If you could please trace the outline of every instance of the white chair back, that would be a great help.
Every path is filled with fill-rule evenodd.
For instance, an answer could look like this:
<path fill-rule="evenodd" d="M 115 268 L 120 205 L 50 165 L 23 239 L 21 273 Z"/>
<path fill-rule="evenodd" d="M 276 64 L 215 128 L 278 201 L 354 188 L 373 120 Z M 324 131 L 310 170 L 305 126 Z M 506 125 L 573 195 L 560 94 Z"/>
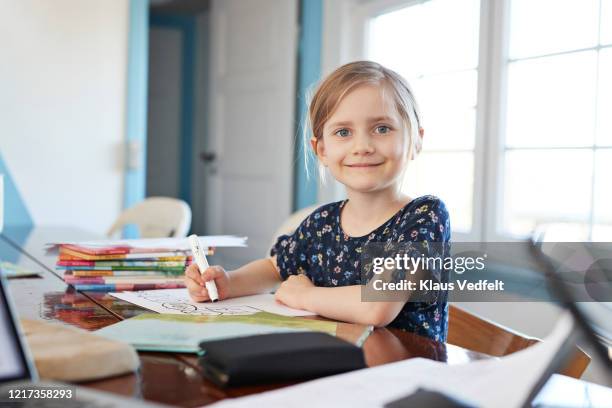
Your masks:
<path fill-rule="evenodd" d="M 134 224 L 138 227 L 141 238 L 185 237 L 189 231 L 191 224 L 191 209 L 187 203 L 178 199 L 167 197 L 151 197 L 122 212 L 118 218 L 109 230 L 106 236 L 111 237 L 120 232 L 123 227 L 130 224 Z"/>
<path fill-rule="evenodd" d="M 293 233 L 296 229 L 307 216 L 320 206 L 319 204 L 301 209 L 291 214 L 275 232 L 273 236 L 269 247 L 272 248 L 276 243 L 278 237 L 282 235 L 289 234 Z M 264 255 L 269 257 L 269 253 Z"/>

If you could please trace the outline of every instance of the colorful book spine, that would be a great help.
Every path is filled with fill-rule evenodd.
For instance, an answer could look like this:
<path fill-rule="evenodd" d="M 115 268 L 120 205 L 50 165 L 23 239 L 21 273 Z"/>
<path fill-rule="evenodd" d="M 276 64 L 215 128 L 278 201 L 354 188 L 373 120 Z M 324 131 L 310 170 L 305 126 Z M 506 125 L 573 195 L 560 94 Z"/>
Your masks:
<path fill-rule="evenodd" d="M 121 283 L 136 284 L 145 283 L 149 284 L 176 283 L 183 283 L 183 278 L 169 279 L 166 277 L 157 277 L 154 276 L 150 277 L 75 277 L 77 278 L 69 277 L 65 277 L 64 279 L 66 283 L 74 285 L 85 284 L 117 284 Z"/>
<path fill-rule="evenodd" d="M 97 247 L 94 248 L 90 247 L 86 247 L 78 245 L 68 244 L 64 244 L 60 246 L 60 249 L 67 249 L 91 255 L 104 255 L 121 254 L 125 254 L 130 253 L 130 247 L 128 246 Z"/>
<path fill-rule="evenodd" d="M 136 253 L 114 254 L 94 255 L 78 252 L 71 249 L 62 247 L 60 250 L 60 260 L 84 259 L 85 260 L 125 260 L 129 259 L 140 260 L 159 260 L 159 258 L 166 258 L 165 260 L 186 260 L 186 253 L 177 251 L 168 252 L 146 253 Z M 178 259 L 166 259 L 168 258 L 177 257 L 182 257 Z M 69 259 L 64 259 L 65 255 L 71 258 Z"/>
<path fill-rule="evenodd" d="M 167 268 L 163 267 L 109 267 L 111 268 L 103 267 L 61 267 L 56 269 L 60 271 L 70 272 L 79 271 L 90 271 L 94 273 L 99 272 L 111 272 L 115 271 L 120 272 L 132 272 L 136 273 L 141 272 L 173 273 L 180 273 L 184 272 L 186 267 L 182 265 L 182 267 Z"/>
<path fill-rule="evenodd" d="M 192 262 L 192 256 L 181 255 L 176 256 L 164 257 L 155 257 L 151 258 L 139 259 L 124 260 L 124 262 L 133 262 L 137 261 L 139 262 L 144 261 L 148 262 L 155 261 L 173 261 Z M 79 257 L 59 253 L 58 262 L 69 261 L 84 261 L 84 259 Z M 98 260 L 89 260 L 89 262 L 117 262 L 117 259 L 100 259 Z"/>
<path fill-rule="evenodd" d="M 69 271 L 73 270 L 112 271 L 171 271 L 185 271 L 186 266 L 181 266 L 176 267 L 142 266 L 118 266 L 114 267 L 96 266 L 85 266 L 63 267 L 58 267 L 55 269 Z"/>
<path fill-rule="evenodd" d="M 180 267 L 184 267 L 191 262 L 188 258 L 186 261 L 98 261 L 76 260 L 58 261 L 55 267 L 68 267 L 72 268 L 77 267 L 99 267 L 103 268 L 122 267 L 143 267 L 147 268 L 152 267 L 166 267 L 171 268 Z"/>
<path fill-rule="evenodd" d="M 176 289 L 185 287 L 184 283 L 180 284 L 104 284 L 100 285 L 94 284 L 74 285 L 75 289 L 79 291 L 97 291 L 108 292 L 131 291 L 147 290 L 166 289 Z"/>
<path fill-rule="evenodd" d="M 77 277 L 100 276 L 176 276 L 183 275 L 185 269 L 178 271 L 130 271 L 132 270 L 125 271 L 121 270 L 117 271 L 99 270 L 74 270 L 65 272 L 65 276 L 71 275 Z"/>
<path fill-rule="evenodd" d="M 82 254 L 93 255 L 109 255 L 132 254 L 142 254 L 170 252 L 186 252 L 186 250 L 177 248 L 169 247 L 147 248 L 124 246 L 98 247 L 93 247 L 68 244 L 62 244 L 60 247 L 60 251 L 67 250 Z M 209 252 L 213 250 L 212 246 L 207 248 Z"/>

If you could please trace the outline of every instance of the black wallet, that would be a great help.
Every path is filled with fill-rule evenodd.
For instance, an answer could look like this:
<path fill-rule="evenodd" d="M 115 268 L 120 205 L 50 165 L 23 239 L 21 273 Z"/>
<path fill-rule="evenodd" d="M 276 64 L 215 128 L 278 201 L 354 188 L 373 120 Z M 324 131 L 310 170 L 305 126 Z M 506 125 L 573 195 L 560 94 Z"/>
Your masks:
<path fill-rule="evenodd" d="M 311 379 L 358 369 L 366 367 L 362 348 L 323 332 L 293 332 L 291 333 L 277 333 L 210 341 L 200 343 L 200 362 L 204 376 L 220 386 L 252 385 L 273 382 Z"/>

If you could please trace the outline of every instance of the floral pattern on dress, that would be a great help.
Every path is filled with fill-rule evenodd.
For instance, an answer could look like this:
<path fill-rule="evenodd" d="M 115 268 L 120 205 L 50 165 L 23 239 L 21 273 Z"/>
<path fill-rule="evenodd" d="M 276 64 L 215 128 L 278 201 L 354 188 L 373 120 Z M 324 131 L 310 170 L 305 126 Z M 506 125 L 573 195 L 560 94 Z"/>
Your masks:
<path fill-rule="evenodd" d="M 377 242 L 386 243 L 415 242 L 428 249 L 428 242 L 438 242 L 449 243 L 451 233 L 449 216 L 445 204 L 437 197 L 428 195 L 414 199 L 383 224 L 370 233 L 361 237 L 350 237 L 343 232 L 340 222 L 340 214 L 347 200 L 332 203 L 321 206 L 308 216 L 298 227 L 293 234 L 280 236 L 269 254 L 277 256 L 277 263 L 281 277 L 286 280 L 289 275 L 306 274 L 317 287 L 335 287 L 361 284 L 361 274 L 360 259 L 364 244 Z M 438 341 L 446 341 L 448 325 L 448 313 L 447 292 L 441 292 L 434 303 L 414 302 L 407 302 L 398 315 L 388 326 L 416 333 Z M 445 256 L 431 251 L 427 256 Z M 438 279 L 446 280 L 448 276 L 437 276 Z"/>

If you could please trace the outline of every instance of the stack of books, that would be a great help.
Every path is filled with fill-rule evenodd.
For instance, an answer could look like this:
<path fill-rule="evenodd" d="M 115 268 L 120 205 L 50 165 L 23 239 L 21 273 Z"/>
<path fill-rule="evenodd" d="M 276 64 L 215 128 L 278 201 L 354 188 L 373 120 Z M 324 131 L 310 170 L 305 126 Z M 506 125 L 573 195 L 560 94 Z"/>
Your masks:
<path fill-rule="evenodd" d="M 81 291 L 103 291 L 107 292 L 180 288 L 185 286 L 183 276 L 185 269 L 191 262 L 191 255 L 186 251 L 163 249 L 153 252 L 146 249 L 115 246 L 103 247 L 92 247 L 69 244 L 61 244 L 59 251 L 59 258 L 55 267 L 64 272 L 64 281 Z M 213 251 L 210 247 L 207 254 L 212 255 Z"/>
<path fill-rule="evenodd" d="M 163 238 L 165 239 L 148 239 L 109 241 L 67 242 L 48 243 L 54 248 L 60 249 L 56 268 L 62 272 L 65 282 L 73 286 L 76 290 L 110 292 L 181 288 L 185 286 L 183 277 L 185 269 L 192 261 L 190 246 L 187 239 Z M 246 238 L 229 236 L 206 236 L 200 237 L 201 247 L 208 248 L 207 255 L 213 255 L 215 247 L 246 247 Z"/>

